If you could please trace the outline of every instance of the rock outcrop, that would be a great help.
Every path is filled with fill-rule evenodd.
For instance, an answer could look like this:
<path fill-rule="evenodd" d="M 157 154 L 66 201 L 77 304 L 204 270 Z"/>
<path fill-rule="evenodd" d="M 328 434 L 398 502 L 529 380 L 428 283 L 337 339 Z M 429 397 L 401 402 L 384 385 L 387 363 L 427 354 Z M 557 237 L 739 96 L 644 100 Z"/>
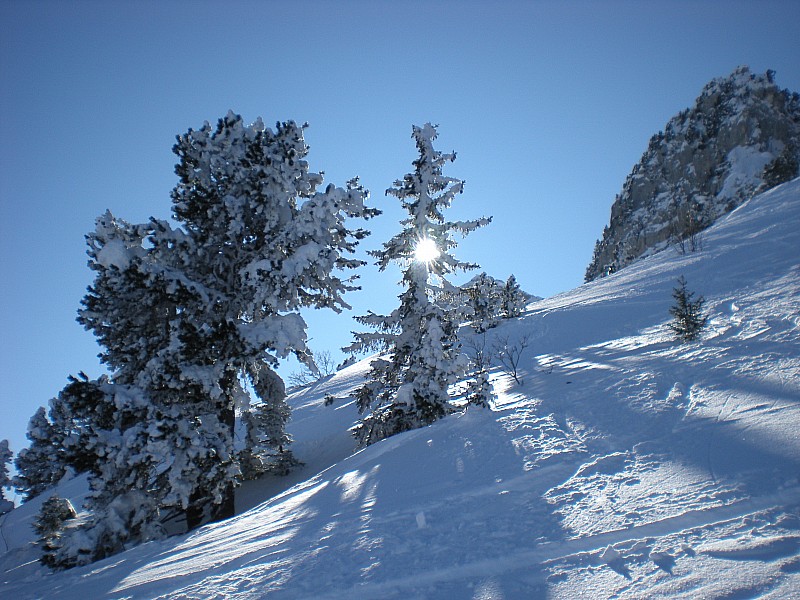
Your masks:
<path fill-rule="evenodd" d="M 707 84 L 691 109 L 684 110 L 670 120 L 663 131 L 653 136 L 646 151 L 625 182 L 611 209 L 611 218 L 595 248 L 594 255 L 585 275 L 586 282 L 613 273 L 638 258 L 675 243 L 682 251 L 698 250 L 702 243 L 702 231 L 722 215 L 731 211 L 754 194 L 796 177 L 800 160 L 800 96 L 776 86 L 773 70 L 761 75 L 751 73 L 748 67 L 742 65 L 727 77 L 713 80 Z"/>

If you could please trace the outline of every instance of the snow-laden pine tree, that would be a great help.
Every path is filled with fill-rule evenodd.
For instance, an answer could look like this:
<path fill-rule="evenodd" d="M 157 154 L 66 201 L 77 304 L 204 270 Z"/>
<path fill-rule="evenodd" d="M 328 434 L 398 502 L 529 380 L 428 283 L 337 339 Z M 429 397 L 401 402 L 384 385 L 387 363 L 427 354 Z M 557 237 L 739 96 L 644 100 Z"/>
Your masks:
<path fill-rule="evenodd" d="M 309 361 L 304 321 L 297 311 L 303 307 L 349 308 L 342 296 L 354 287 L 351 278 L 338 277 L 337 272 L 364 264 L 350 256 L 367 231 L 347 227 L 349 218 L 369 218 L 379 211 L 365 207 L 366 192 L 354 179 L 344 188 L 329 185 L 321 192 L 322 175 L 309 171 L 303 129 L 292 122 L 278 123 L 274 132 L 259 120 L 247 127 L 239 116 L 230 113 L 216 124 L 179 136 L 176 144 L 178 184 L 172 194 L 174 223 L 153 219 L 144 225 L 131 225 L 107 213 L 98 219 L 96 230 L 88 236 L 90 264 L 97 277 L 84 300 L 78 321 L 96 334 L 104 349 L 102 358 L 113 372 L 105 391 L 117 407 L 109 428 L 97 427 L 107 448 L 107 458 L 92 472 L 92 520 L 62 540 L 58 565 L 79 564 L 115 552 L 129 540 L 143 540 L 160 535 L 160 521 L 178 510 L 185 513 L 188 527 L 233 514 L 233 486 L 242 474 L 234 445 L 235 415 L 249 411 L 248 386 L 258 398 L 258 413 L 246 423 L 261 430 L 246 435 L 257 447 L 245 449 L 247 460 L 264 472 L 272 470 L 269 460 L 284 468 L 293 464 L 284 428 L 289 414 L 283 386 L 274 370 L 279 360 L 293 353 L 301 362 Z"/>
<path fill-rule="evenodd" d="M 501 292 L 501 311 L 503 318 L 513 318 L 519 316 L 524 309 L 528 301 L 528 296 L 520 287 L 512 273 L 507 280 Z"/>
<path fill-rule="evenodd" d="M 502 288 L 497 280 L 483 272 L 474 278 L 462 288 L 467 297 L 471 312 L 470 318 L 472 326 L 479 334 L 498 325 L 502 308 Z"/>
<path fill-rule="evenodd" d="M 245 426 L 246 447 L 238 454 L 243 479 L 255 479 L 265 474 L 285 475 L 300 462 L 290 452 L 286 451 L 292 440 L 285 429 L 291 411 L 286 399 L 286 388 L 282 379 L 273 370 L 264 370 L 260 372 L 251 374 L 257 388 L 258 398 L 272 398 L 272 403 L 263 402 L 252 404 L 250 410 L 242 412 L 242 420 Z"/>
<path fill-rule="evenodd" d="M 29 500 L 55 485 L 65 476 L 91 472 L 107 455 L 106 449 L 97 440 L 97 431 L 111 426 L 117 408 L 104 391 L 109 385 L 105 376 L 94 382 L 81 372 L 77 377 L 69 376 L 67 385 L 50 401 L 49 420 L 45 408 L 40 407 L 29 421 L 27 435 L 31 445 L 18 453 L 16 464 L 18 474 L 14 480 L 15 488 Z"/>
<path fill-rule="evenodd" d="M 433 143 L 437 136 L 436 127 L 428 123 L 411 131 L 420 155 L 413 163 L 414 171 L 397 180 L 386 194 L 397 197 L 410 216 L 400 222 L 404 229 L 384 244 L 382 250 L 370 251 L 381 271 L 393 262 L 399 263 L 403 273 L 399 307 L 388 315 L 368 314 L 356 319 L 376 331 L 355 334 L 355 341 L 346 351 L 380 350 L 381 354 L 372 361 L 367 381 L 353 393 L 361 412 L 372 411 L 352 430 L 360 446 L 365 446 L 397 433 L 427 425 L 451 412 L 452 408 L 448 387 L 464 375 L 469 359 L 462 353 L 457 334 L 465 315 L 464 307 L 439 301 L 443 294 L 453 298 L 459 291 L 446 279 L 453 271 L 477 268 L 473 265 L 457 260 L 451 252 L 455 246 L 454 234 L 466 235 L 491 221 L 487 218 L 469 221 L 447 221 L 443 214 L 463 187 L 463 181 L 443 175 L 443 167 L 455 159 L 455 153 L 446 154 L 434 149 Z"/>
<path fill-rule="evenodd" d="M 208 330 L 201 315 L 203 301 L 210 302 L 210 291 L 190 279 L 179 269 L 180 253 L 191 251 L 189 242 L 177 243 L 180 231 L 157 221 L 142 225 L 132 225 L 107 213 L 97 219 L 95 231 L 87 237 L 91 267 L 97 275 L 84 300 L 78 320 L 95 333 L 104 349 L 101 357 L 111 370 L 114 383 L 131 389 L 123 398 L 131 406 L 119 406 L 120 410 L 139 410 L 142 402 L 151 412 L 152 428 L 134 434 L 139 448 L 133 463 L 126 467 L 131 475 L 142 470 L 152 471 L 155 483 L 148 492 L 162 512 L 186 511 L 187 516 L 200 514 L 209 497 L 197 491 L 217 486 L 225 488 L 239 475 L 227 427 L 209 404 L 203 387 L 213 386 L 213 381 L 197 382 L 198 371 L 185 364 L 198 337 L 192 333 L 199 327 Z M 110 495 L 102 494 L 105 503 L 114 500 L 113 484 L 109 484 Z M 153 523 L 161 519 L 157 510 L 150 513 Z M 218 506 L 230 499 L 220 494 Z"/>
<path fill-rule="evenodd" d="M 18 492 L 22 494 L 25 501 L 32 499 L 57 483 L 63 478 L 67 471 L 63 446 L 63 435 L 57 431 L 47 418 L 47 410 L 41 406 L 29 421 L 27 435 L 30 445 L 18 452 L 15 462 L 17 473 L 13 483 Z"/>
<path fill-rule="evenodd" d="M 239 116 L 229 112 L 214 128 L 208 125 L 179 137 L 174 151 L 181 160 L 175 169 L 180 181 L 172 193 L 173 217 L 182 228 L 169 233 L 167 223 L 159 223 L 163 233 L 153 239 L 156 250 L 178 259 L 175 268 L 194 284 L 198 300 L 186 309 L 193 319 L 184 323 L 182 338 L 181 374 L 197 381 L 202 399 L 233 436 L 235 409 L 247 410 L 249 398 L 242 390 L 242 380 L 249 379 L 260 403 L 256 424 L 269 424 L 270 431 L 261 431 L 280 452 L 276 460 L 283 465 L 291 463 L 285 429 L 288 413 L 283 385 L 275 385 L 277 360 L 292 354 L 302 363 L 313 364 L 306 343 L 306 324 L 297 311 L 303 307 L 330 308 L 337 312 L 349 307 L 343 294 L 356 288 L 351 279 L 336 274 L 364 264 L 351 256 L 356 246 L 369 232 L 348 227 L 349 218 L 369 218 L 378 213 L 363 204 L 369 194 L 353 179 L 343 188 L 330 184 L 320 191 L 323 176 L 310 170 L 302 127 L 291 121 L 277 124 L 274 132 L 259 120 L 247 127 Z M 216 503 L 214 485 L 209 496 Z"/>
<path fill-rule="evenodd" d="M 55 557 L 61 545 L 61 536 L 66 522 L 77 516 L 75 509 L 69 501 L 57 495 L 53 495 L 43 502 L 36 521 L 33 527 L 38 536 L 42 552 L 41 563 L 51 567 L 55 567 Z"/>
<path fill-rule="evenodd" d="M 9 448 L 8 440 L 0 440 L 0 515 L 5 514 L 14 508 L 14 503 L 6 499 L 4 489 L 12 485 L 9 475 L 8 466 L 11 462 L 13 454 Z"/>

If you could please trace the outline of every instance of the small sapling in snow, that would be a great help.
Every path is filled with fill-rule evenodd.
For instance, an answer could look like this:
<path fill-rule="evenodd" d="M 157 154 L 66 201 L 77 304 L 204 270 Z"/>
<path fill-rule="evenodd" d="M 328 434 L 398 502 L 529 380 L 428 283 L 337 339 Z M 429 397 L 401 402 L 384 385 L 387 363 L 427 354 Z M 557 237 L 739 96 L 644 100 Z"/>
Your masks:
<path fill-rule="evenodd" d="M 674 319 L 670 327 L 680 340 L 687 342 L 697 339 L 707 323 L 708 317 L 703 313 L 704 297 L 694 298 L 695 293 L 688 290 L 686 280 L 682 275 L 678 280 L 678 286 L 674 288 L 672 293 L 675 303 L 669 310 Z"/>

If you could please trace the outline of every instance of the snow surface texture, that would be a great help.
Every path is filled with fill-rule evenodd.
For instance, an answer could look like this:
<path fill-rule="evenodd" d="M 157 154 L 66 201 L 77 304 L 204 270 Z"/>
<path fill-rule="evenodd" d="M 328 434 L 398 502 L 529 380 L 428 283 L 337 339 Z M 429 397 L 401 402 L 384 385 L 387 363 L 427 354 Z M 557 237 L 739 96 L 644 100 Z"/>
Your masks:
<path fill-rule="evenodd" d="M 491 379 L 499 398 L 493 410 L 471 409 L 424 428 L 387 439 L 355 454 L 347 428 L 357 417 L 353 404 L 342 400 L 325 407 L 325 394 L 341 397 L 360 383 L 369 363 L 365 360 L 291 396 L 296 453 L 307 466 L 288 478 L 250 483 L 239 492 L 239 516 L 180 537 L 148 543 L 94 565 L 54 574 L 37 564 L 28 526 L 38 500 L 2 516 L 0 598 L 33 598 L 316 598 L 465 598 L 474 600 L 532 598 L 800 598 L 800 257 L 800 179 L 747 201 L 708 230 L 703 252 L 681 255 L 671 249 L 637 262 L 614 275 L 528 306 L 522 318 L 506 321 L 487 335 L 513 339 L 531 336 L 521 362 L 522 386 L 496 366 Z M 700 342 L 679 344 L 668 328 L 671 291 L 680 275 L 707 300 L 709 324 Z M 74 479 L 60 494 L 81 493 Z"/>

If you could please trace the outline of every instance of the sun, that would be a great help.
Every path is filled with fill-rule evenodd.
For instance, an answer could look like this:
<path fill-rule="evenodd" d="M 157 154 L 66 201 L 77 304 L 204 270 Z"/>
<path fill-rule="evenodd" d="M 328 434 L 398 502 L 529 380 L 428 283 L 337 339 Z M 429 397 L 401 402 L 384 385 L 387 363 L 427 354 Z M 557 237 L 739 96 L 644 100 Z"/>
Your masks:
<path fill-rule="evenodd" d="M 414 257 L 416 261 L 428 264 L 436 260 L 440 255 L 440 251 L 435 241 L 429 238 L 422 238 L 417 244 L 414 251 Z"/>

